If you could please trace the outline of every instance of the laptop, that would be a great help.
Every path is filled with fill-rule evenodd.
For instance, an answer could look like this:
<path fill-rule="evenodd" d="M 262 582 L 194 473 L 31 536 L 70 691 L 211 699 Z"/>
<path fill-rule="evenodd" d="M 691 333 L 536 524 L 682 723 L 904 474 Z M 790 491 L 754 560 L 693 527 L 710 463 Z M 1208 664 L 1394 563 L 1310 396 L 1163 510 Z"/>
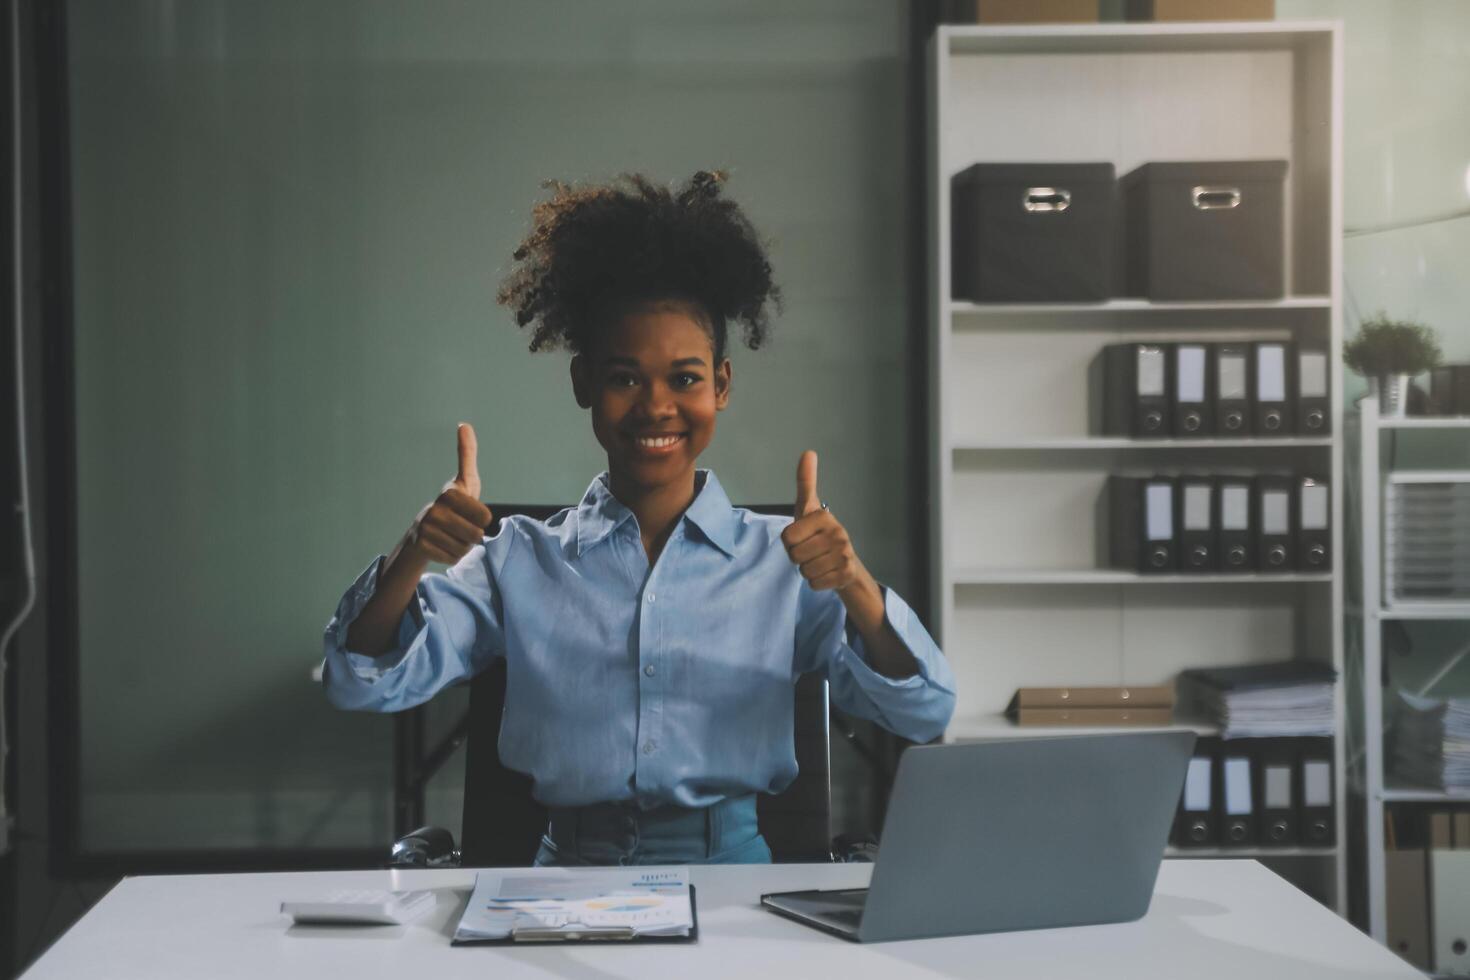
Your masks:
<path fill-rule="evenodd" d="M 1189 730 L 1027 738 L 909 748 L 901 757 L 869 888 L 772 893 L 761 896 L 761 905 L 775 913 L 851 941 L 868 942 L 1131 921 L 1146 914 L 1196 738 Z"/>

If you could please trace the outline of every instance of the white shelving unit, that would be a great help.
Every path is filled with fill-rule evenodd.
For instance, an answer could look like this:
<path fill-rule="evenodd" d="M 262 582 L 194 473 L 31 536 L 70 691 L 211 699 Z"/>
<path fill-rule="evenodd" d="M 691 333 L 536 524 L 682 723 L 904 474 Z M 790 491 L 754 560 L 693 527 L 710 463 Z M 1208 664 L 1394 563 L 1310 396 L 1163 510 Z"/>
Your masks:
<path fill-rule="evenodd" d="M 1134 340 L 1310 340 L 1340 363 L 1342 40 L 1338 23 L 1234 22 L 1230 23 L 940 27 L 928 48 L 931 499 L 931 547 L 940 639 L 958 677 L 958 701 L 949 739 L 1013 737 L 1050 731 L 1015 728 L 1000 715 L 1017 686 L 1169 684 L 1183 668 L 1309 657 L 1342 666 L 1343 574 L 1148 576 L 1097 567 L 1093 507 L 1109 473 L 1295 471 L 1331 480 L 1335 567 L 1340 567 L 1342 442 L 1338 431 L 1326 438 L 1131 440 L 1096 435 L 1089 415 L 1088 364 L 1104 344 Z M 950 184 L 953 175 L 975 162 L 1112 162 L 1119 177 L 1148 160 L 1286 159 L 1286 299 L 1251 302 L 974 303 L 951 299 Z M 1346 893 L 1344 847 L 1220 851 L 1221 855 L 1291 859 L 1275 866 L 1343 912 Z M 1338 842 L 1345 841 L 1342 739 L 1337 740 Z M 1341 394 L 1334 390 L 1332 418 L 1342 418 Z"/>
<path fill-rule="evenodd" d="M 1378 680 L 1383 676 L 1383 623 L 1395 621 L 1470 621 L 1470 604 L 1452 601 L 1387 604 L 1383 580 L 1382 488 L 1389 471 L 1383 466 L 1382 437 L 1399 430 L 1458 431 L 1470 438 L 1470 417 L 1418 418 L 1381 418 L 1376 395 L 1362 398 L 1358 410 L 1360 555 L 1358 563 L 1362 599 L 1360 649 L 1362 673 L 1361 698 L 1361 769 L 1353 774 L 1361 779 L 1364 799 L 1365 871 L 1369 932 L 1378 942 L 1387 942 L 1387 911 L 1385 885 L 1385 805 L 1391 803 L 1470 803 L 1470 793 L 1456 793 L 1408 785 L 1385 774 L 1384 729 L 1384 690 Z"/>

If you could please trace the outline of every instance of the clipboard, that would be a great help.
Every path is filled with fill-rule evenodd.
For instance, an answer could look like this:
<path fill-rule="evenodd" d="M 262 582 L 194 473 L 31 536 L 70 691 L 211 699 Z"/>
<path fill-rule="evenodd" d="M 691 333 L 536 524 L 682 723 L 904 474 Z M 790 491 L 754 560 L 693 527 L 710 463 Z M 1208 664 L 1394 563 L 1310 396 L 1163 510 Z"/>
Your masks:
<path fill-rule="evenodd" d="M 522 946 L 572 944 L 582 945 L 597 944 L 693 943 L 698 940 L 699 928 L 695 885 L 689 884 L 689 899 L 692 925 L 688 934 L 679 936 L 639 935 L 630 929 L 618 930 L 601 929 L 582 932 L 566 932 L 556 929 L 516 930 L 510 937 L 478 939 L 451 939 L 451 946 Z"/>
<path fill-rule="evenodd" d="M 603 927 L 569 930 L 565 927 L 544 927 L 515 928 L 509 936 L 461 938 L 457 936 L 451 937 L 451 946 L 473 946 L 477 945 L 510 946 L 609 944 L 618 945 L 653 943 L 692 943 L 698 940 L 699 930 L 696 889 L 691 882 L 688 886 L 690 927 L 687 933 L 680 935 L 639 934 L 633 927 L 608 928 Z"/>

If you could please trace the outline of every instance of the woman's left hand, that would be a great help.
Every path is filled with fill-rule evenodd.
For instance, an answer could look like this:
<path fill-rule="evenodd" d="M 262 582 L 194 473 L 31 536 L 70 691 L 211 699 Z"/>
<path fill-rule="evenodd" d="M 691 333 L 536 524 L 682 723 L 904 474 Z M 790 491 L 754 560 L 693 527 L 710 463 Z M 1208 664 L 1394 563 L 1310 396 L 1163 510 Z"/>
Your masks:
<path fill-rule="evenodd" d="M 821 502 L 817 493 L 817 453 L 807 449 L 800 458 L 797 473 L 797 493 L 794 522 L 783 531 L 781 536 L 791 561 L 799 567 L 802 575 L 814 590 L 838 590 L 840 594 L 862 587 L 878 594 L 877 585 L 856 554 L 848 533 L 838 520 Z"/>
<path fill-rule="evenodd" d="M 846 529 L 821 502 L 817 494 L 817 454 L 809 449 L 800 457 L 797 474 L 797 496 L 794 522 L 783 530 L 781 537 L 790 558 L 813 590 L 835 590 L 846 609 L 848 620 L 863 638 L 869 665 L 889 678 L 900 679 L 914 675 L 919 669 L 917 662 L 886 620 L 885 601 L 882 589 L 857 556 Z"/>

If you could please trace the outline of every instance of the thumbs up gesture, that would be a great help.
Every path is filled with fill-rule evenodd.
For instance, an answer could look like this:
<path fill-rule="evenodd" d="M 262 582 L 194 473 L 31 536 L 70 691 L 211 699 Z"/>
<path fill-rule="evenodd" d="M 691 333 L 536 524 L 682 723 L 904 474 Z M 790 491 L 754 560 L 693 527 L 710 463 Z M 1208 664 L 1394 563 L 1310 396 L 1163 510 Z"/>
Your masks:
<path fill-rule="evenodd" d="M 480 500 L 481 484 L 477 466 L 477 442 L 473 427 L 466 422 L 458 426 L 458 473 L 444 487 L 436 498 L 419 513 L 409 531 L 406 544 L 420 560 L 454 564 L 483 540 L 485 529 L 492 520 L 492 513 Z"/>
<path fill-rule="evenodd" d="M 783 531 L 781 536 L 791 561 L 799 567 L 802 575 L 814 590 L 837 589 L 839 593 L 872 580 L 855 553 L 848 532 L 820 500 L 817 490 L 818 457 L 814 451 L 808 450 L 801 455 L 797 470 L 797 491 L 794 522 Z"/>
<path fill-rule="evenodd" d="M 861 636 L 868 664 L 879 673 L 894 679 L 910 678 L 920 670 L 917 660 L 886 619 L 885 596 L 880 586 L 856 555 L 847 532 L 821 501 L 817 491 L 817 454 L 809 449 L 800 456 L 797 472 L 796 520 L 782 532 L 782 540 L 791 559 L 813 590 L 835 590 L 845 609 L 849 622 Z"/>

